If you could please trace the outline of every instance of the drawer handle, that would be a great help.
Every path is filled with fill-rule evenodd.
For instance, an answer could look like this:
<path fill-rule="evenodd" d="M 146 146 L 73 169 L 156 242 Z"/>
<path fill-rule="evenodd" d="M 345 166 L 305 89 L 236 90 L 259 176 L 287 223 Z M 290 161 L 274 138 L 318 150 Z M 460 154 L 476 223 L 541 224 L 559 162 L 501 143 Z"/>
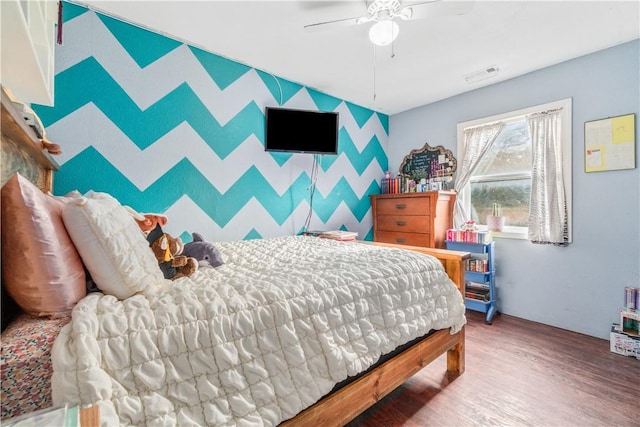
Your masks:
<path fill-rule="evenodd" d="M 395 205 L 397 209 L 404 209 L 408 206 L 406 204 L 402 203 L 401 204 L 397 204 Z"/>
<path fill-rule="evenodd" d="M 396 242 L 401 244 L 406 242 L 406 239 L 404 238 L 396 238 Z"/>
<path fill-rule="evenodd" d="M 396 225 L 399 226 L 404 226 L 406 225 L 406 221 L 396 221 Z"/>

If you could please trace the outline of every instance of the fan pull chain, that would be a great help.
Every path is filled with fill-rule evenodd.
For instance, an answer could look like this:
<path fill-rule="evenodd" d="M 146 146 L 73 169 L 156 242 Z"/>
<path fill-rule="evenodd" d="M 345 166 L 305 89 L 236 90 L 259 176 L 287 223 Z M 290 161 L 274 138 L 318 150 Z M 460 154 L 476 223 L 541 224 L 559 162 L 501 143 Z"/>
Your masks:
<path fill-rule="evenodd" d="M 373 101 L 375 101 L 377 96 L 376 89 L 376 64 L 377 60 L 376 55 L 377 49 L 375 45 L 373 45 Z"/>

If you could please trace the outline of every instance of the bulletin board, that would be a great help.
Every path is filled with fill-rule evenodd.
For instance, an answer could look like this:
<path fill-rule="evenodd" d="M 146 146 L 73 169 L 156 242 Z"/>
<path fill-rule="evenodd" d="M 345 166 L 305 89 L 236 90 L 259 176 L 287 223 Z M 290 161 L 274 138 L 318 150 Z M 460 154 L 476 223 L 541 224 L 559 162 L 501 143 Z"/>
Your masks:
<path fill-rule="evenodd" d="M 453 174 L 456 170 L 457 162 L 451 151 L 446 149 L 442 146 L 431 147 L 427 142 L 421 149 L 414 149 L 404 158 L 400 168 L 400 174 L 410 178 L 417 182 L 424 178 L 428 180 L 433 180 L 445 182 L 451 180 Z"/>
<path fill-rule="evenodd" d="M 629 169 L 635 169 L 635 114 L 630 114 L 586 122 L 584 130 L 585 138 L 585 172 L 592 172 Z"/>

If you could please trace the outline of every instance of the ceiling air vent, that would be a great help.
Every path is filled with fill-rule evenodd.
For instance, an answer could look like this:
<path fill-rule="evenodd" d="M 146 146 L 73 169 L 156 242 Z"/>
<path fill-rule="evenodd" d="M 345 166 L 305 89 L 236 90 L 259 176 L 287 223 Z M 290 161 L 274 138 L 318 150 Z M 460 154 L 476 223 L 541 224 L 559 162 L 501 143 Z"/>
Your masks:
<path fill-rule="evenodd" d="M 469 84 L 484 80 L 492 77 L 496 76 L 499 70 L 497 66 L 493 64 L 493 66 L 488 67 L 481 70 L 475 71 L 471 73 L 464 76 L 465 81 Z"/>

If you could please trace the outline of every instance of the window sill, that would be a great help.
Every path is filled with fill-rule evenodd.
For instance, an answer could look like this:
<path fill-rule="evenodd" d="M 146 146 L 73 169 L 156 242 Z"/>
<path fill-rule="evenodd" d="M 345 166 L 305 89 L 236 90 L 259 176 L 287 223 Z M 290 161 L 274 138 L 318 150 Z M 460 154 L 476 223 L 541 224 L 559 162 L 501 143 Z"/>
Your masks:
<path fill-rule="evenodd" d="M 515 239 L 522 240 L 528 240 L 528 229 L 525 227 L 519 227 L 507 226 L 500 232 L 496 231 L 492 231 L 492 237 L 495 238 Z M 487 230 L 487 227 L 482 225 L 478 227 L 482 230 Z"/>

